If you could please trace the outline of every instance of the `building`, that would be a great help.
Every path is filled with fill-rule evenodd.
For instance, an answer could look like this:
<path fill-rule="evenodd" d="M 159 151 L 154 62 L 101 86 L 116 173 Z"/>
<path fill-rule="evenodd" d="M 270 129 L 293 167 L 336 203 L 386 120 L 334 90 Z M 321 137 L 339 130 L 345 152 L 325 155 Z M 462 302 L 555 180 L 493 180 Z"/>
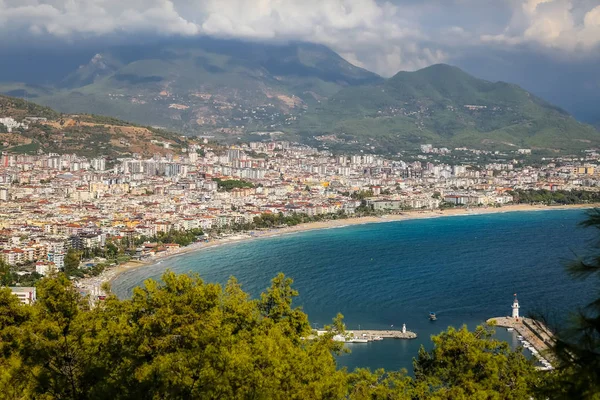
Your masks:
<path fill-rule="evenodd" d="M 95 158 L 91 160 L 91 165 L 94 170 L 101 171 L 105 171 L 106 169 L 106 160 L 103 158 Z"/>
<path fill-rule="evenodd" d="M 56 266 L 53 262 L 39 261 L 36 264 L 36 272 L 44 276 L 45 276 L 52 273 L 56 273 L 58 270 Z"/>
<path fill-rule="evenodd" d="M 36 287 L 10 287 L 13 294 L 18 297 L 19 301 L 23 304 L 30 305 L 35 302 L 37 298 L 36 295 Z"/>
<path fill-rule="evenodd" d="M 12 133 L 12 130 L 17 128 L 21 128 L 28 129 L 28 125 L 24 123 L 20 123 L 15 120 L 11 117 L 7 117 L 3 118 L 0 118 L 0 124 L 2 124 L 5 126 L 8 133 Z"/>
<path fill-rule="evenodd" d="M 62 270 L 64 270 L 64 265 L 65 255 L 64 253 L 56 252 L 49 252 L 48 254 L 47 261 L 50 263 L 54 263 L 57 269 Z"/>
<path fill-rule="evenodd" d="M 376 211 L 395 210 L 399 210 L 405 207 L 405 202 L 400 200 L 374 200 L 370 199 L 366 201 L 367 205 L 372 207 Z"/>

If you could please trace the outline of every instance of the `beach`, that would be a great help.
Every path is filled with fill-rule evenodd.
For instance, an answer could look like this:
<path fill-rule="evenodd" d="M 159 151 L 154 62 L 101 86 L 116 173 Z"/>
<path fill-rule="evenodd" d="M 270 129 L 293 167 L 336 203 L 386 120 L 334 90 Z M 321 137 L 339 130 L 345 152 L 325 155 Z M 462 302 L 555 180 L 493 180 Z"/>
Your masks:
<path fill-rule="evenodd" d="M 510 205 L 499 207 L 456 208 L 441 210 L 413 210 L 400 213 L 381 216 L 372 216 L 341 219 L 306 223 L 288 227 L 276 228 L 265 230 L 257 230 L 245 233 L 232 234 L 206 242 L 198 242 L 191 245 L 174 250 L 168 254 L 141 261 L 134 260 L 112 268 L 106 269 L 101 275 L 78 280 L 76 285 L 87 290 L 98 289 L 106 282 L 110 283 L 123 272 L 156 264 L 160 261 L 185 254 L 223 245 L 234 244 L 244 241 L 296 233 L 313 230 L 339 228 L 354 225 L 392 222 L 417 219 L 475 215 L 498 213 L 542 211 L 573 209 L 583 209 L 600 207 L 600 204 L 579 204 L 577 205 L 554 206 L 534 205 Z"/>

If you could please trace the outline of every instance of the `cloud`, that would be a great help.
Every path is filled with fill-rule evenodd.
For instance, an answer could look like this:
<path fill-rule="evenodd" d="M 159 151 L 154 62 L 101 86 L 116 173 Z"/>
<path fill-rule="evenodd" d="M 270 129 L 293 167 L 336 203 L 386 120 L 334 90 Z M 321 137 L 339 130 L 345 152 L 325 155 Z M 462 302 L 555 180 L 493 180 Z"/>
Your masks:
<path fill-rule="evenodd" d="M 502 33 L 494 34 L 485 34 L 480 37 L 484 43 L 495 43 L 507 45 L 521 45 L 525 44 L 536 45 L 546 49 L 568 53 L 572 55 L 576 53 L 588 53 L 600 45 L 600 6 L 595 2 L 583 0 L 576 1 L 566 0 L 526 0 L 525 2 L 513 2 L 513 17 Z"/>
<path fill-rule="evenodd" d="M 164 34 L 194 35 L 200 32 L 199 27 L 183 18 L 177 11 L 173 2 L 168 0 L 35 0 L 0 0 L 0 28 L 4 30 L 28 32 L 34 35 L 51 35 L 64 38 L 80 35 L 85 37 L 124 32 L 153 32 Z"/>
<path fill-rule="evenodd" d="M 385 75 L 390 75 L 400 70 L 414 70 L 434 63 L 450 62 L 463 52 L 486 46 L 509 48 L 527 46 L 555 51 L 559 53 L 589 53 L 600 43 L 600 6 L 596 0 L 0 0 L 0 44 L 28 37 L 38 41 L 52 37 L 67 41 L 161 35 L 197 36 L 201 35 L 275 41 L 300 40 L 327 45 L 352 62 Z"/>
<path fill-rule="evenodd" d="M 414 69 L 445 60 L 445 53 L 431 44 L 422 47 L 418 44 L 427 38 L 420 29 L 416 16 L 419 8 L 412 4 L 398 4 L 369 0 L 191 0 L 0 0 L 0 35 L 4 32 L 22 32 L 34 37 L 53 36 L 64 39 L 74 39 L 135 33 L 152 33 L 162 35 L 181 35 L 185 36 L 204 35 L 260 40 L 300 40 L 324 44 L 333 48 L 358 64 L 363 65 L 385 74 L 391 74 L 400 69 Z"/>

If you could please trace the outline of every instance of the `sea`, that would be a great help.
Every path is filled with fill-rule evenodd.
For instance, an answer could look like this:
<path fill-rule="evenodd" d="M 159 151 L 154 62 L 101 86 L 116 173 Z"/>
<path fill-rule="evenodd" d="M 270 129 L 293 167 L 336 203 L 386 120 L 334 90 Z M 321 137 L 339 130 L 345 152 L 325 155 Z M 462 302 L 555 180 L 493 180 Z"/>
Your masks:
<path fill-rule="evenodd" d="M 579 226 L 586 217 L 585 210 L 571 209 L 443 217 L 368 224 L 309 231 L 224 245 L 163 260 L 158 264 L 125 272 L 113 282 L 113 291 L 122 298 L 129 297 L 133 288 L 149 278 L 158 279 L 166 269 L 181 273 L 198 273 L 204 281 L 225 283 L 230 276 L 235 276 L 246 291 L 255 296 L 268 287 L 271 280 L 279 271 L 294 279 L 294 286 L 300 293 L 293 304 L 303 308 L 314 327 L 321 328 L 342 312 L 347 329 L 399 329 L 404 325 L 419 336 L 412 340 L 387 339 L 377 342 L 348 344 L 352 352 L 338 357 L 339 367 L 395 370 L 406 369 L 412 372 L 412 361 L 421 346 L 432 348 L 430 337 L 452 326 L 473 328 L 490 318 L 510 315 L 513 295 L 517 293 L 523 315 L 542 315 L 557 326 L 566 323 L 571 312 L 584 305 L 598 294 L 597 279 L 575 280 L 564 269 L 570 261 L 590 254 L 590 246 L 596 245 L 600 231 Z M 514 347 L 518 345 L 516 334 L 497 327 L 496 336 Z M 429 312 L 436 312 L 437 321 L 429 321 Z"/>

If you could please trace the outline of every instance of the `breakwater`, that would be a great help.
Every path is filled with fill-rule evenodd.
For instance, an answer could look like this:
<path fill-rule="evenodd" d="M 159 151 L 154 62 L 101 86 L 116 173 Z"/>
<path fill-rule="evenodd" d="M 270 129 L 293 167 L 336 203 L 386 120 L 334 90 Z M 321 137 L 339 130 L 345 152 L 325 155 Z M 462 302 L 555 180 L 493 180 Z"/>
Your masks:
<path fill-rule="evenodd" d="M 486 320 L 488 324 L 495 324 L 495 326 L 513 329 L 522 337 L 521 341 L 526 348 L 532 348 L 532 352 L 546 367 L 546 359 L 550 370 L 551 362 L 555 362 L 555 357 L 551 349 L 554 343 L 553 334 L 542 322 L 534 320 L 530 318 L 524 318 L 499 317 Z"/>
<path fill-rule="evenodd" d="M 349 343 L 367 343 L 373 341 L 379 341 L 387 338 L 396 339 L 416 339 L 417 335 L 416 333 L 406 330 L 347 330 L 344 335 L 338 335 L 334 336 L 334 340 Z M 326 331 L 320 330 L 316 332 L 319 336 L 328 332 Z"/>
<path fill-rule="evenodd" d="M 357 338 L 365 338 L 369 340 L 379 340 L 376 338 L 409 339 L 414 339 L 417 337 L 416 333 L 410 331 L 388 330 L 350 330 L 346 332 L 352 337 Z"/>

